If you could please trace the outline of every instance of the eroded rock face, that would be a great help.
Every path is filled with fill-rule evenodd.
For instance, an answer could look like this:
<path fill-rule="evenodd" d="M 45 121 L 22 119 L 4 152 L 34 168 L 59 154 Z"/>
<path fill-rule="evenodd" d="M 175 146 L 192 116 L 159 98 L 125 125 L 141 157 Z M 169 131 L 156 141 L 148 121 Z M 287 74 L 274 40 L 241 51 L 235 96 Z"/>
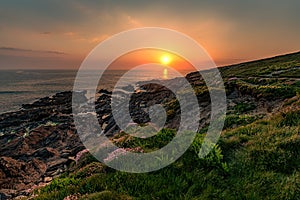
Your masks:
<path fill-rule="evenodd" d="M 65 129 L 59 125 L 55 126 L 48 126 L 42 125 L 32 130 L 25 138 L 22 136 L 17 137 L 7 143 L 1 147 L 0 158 L 0 182 L 1 188 L 0 192 L 4 189 L 12 189 L 21 192 L 41 183 L 48 182 L 49 178 L 45 180 L 44 177 L 54 177 L 64 172 L 72 157 L 75 157 L 76 153 L 84 148 L 79 138 L 75 133 L 76 133 L 75 129 L 70 126 L 70 129 Z M 0 138 L 5 140 L 5 135 Z"/>
<path fill-rule="evenodd" d="M 21 160 L 16 160 L 12 158 L 8 157 L 1 157 L 0 159 L 0 163 L 1 171 L 0 169 L 1 179 L 1 183 L 2 187 L 10 188 L 14 188 L 15 190 L 19 191 L 28 189 L 29 186 L 33 186 L 34 183 L 39 180 L 42 176 L 46 172 L 47 168 L 46 164 L 42 161 L 36 158 L 32 158 L 32 159 L 26 162 Z"/>
<path fill-rule="evenodd" d="M 27 194 L 29 188 L 49 182 L 49 180 L 65 171 L 67 165 L 69 165 L 75 155 L 84 148 L 76 132 L 73 122 L 71 112 L 71 102 L 72 92 L 63 92 L 50 97 L 43 98 L 32 104 L 23 105 L 23 110 L 15 112 L 0 115 L 0 132 L 2 132 L 0 139 L 0 191 L 1 199 L 10 198 L 21 195 Z M 80 99 L 84 100 L 84 96 Z"/>
<path fill-rule="evenodd" d="M 76 154 L 84 149 L 84 147 L 79 137 L 75 128 L 72 116 L 72 92 L 63 92 L 57 94 L 52 97 L 45 97 L 31 104 L 22 105 L 22 110 L 0 115 L 0 130 L 1 134 L 0 139 L 0 186 L 1 184 L 0 192 L 8 198 L 26 194 L 29 189 L 39 185 L 47 183 L 53 178 L 64 172 L 69 164 L 74 161 Z M 168 89 L 155 85 L 147 85 L 142 88 L 144 92 L 138 92 L 133 95 L 130 102 L 131 114 L 136 123 L 145 123 L 149 121 L 149 116 L 147 113 L 147 107 L 155 104 L 164 103 L 174 98 L 174 95 Z M 96 110 L 99 122 L 104 132 L 107 136 L 111 136 L 120 131 L 112 116 L 110 103 L 112 93 L 105 90 L 101 90 L 96 105 Z M 82 112 L 88 111 L 89 107 L 87 100 L 84 96 L 84 93 L 77 93 L 77 97 L 82 105 Z M 178 123 L 174 122 L 174 126 Z"/>

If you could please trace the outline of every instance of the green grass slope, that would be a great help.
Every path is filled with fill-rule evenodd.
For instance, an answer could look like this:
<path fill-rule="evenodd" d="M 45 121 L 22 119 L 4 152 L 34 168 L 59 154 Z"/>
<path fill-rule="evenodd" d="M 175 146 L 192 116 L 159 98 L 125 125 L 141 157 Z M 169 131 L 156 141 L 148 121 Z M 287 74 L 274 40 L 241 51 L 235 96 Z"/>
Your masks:
<path fill-rule="evenodd" d="M 254 109 L 254 105 L 242 103 L 236 105 L 228 114 L 220 140 L 211 153 L 202 160 L 197 156 L 207 129 L 202 129 L 197 135 L 192 145 L 182 157 L 167 167 L 154 172 L 142 174 L 136 174 L 120 172 L 110 168 L 96 161 L 91 155 L 87 154 L 76 164 L 70 165 L 70 171 L 55 179 L 47 186 L 36 190 L 34 199 L 40 200 L 51 199 L 161 199 L 272 199 L 280 199 L 295 200 L 300 199 L 300 103 L 299 88 L 300 84 L 297 75 L 300 64 L 300 52 L 288 55 L 221 68 L 221 72 L 225 80 L 229 77 L 239 77 L 229 81 L 228 86 L 238 88 L 239 92 L 259 98 L 270 99 L 281 97 L 278 107 L 270 114 L 266 114 L 261 117 L 252 117 L 246 114 Z M 164 129 L 155 136 L 147 139 L 138 139 L 122 133 L 111 139 L 119 147 L 135 149 L 146 152 L 160 148 L 168 143 L 176 134 L 174 130 Z M 291 80 L 287 77 L 296 77 Z"/>
<path fill-rule="evenodd" d="M 285 102 L 284 106 L 276 113 L 266 118 L 257 120 L 247 125 L 224 130 L 218 144 L 210 154 L 205 159 L 199 159 L 197 153 L 201 145 L 203 135 L 199 133 L 189 150 L 178 160 L 171 165 L 158 171 L 145 174 L 133 174 L 116 171 L 96 162 L 89 155 L 72 171 L 56 179 L 49 185 L 39 191 L 37 199 L 63 199 L 67 196 L 74 194 L 80 199 L 292 199 L 300 199 L 300 111 L 300 101 L 297 96 Z M 164 129 L 157 136 L 143 143 L 138 139 L 125 135 L 120 135 L 114 139 L 115 143 L 124 147 L 134 147 L 138 146 L 145 150 L 154 149 L 166 144 L 175 134 L 173 130 Z"/>
<path fill-rule="evenodd" d="M 224 77 L 249 77 L 268 76 L 283 77 L 281 76 L 290 77 L 299 77 L 300 73 L 300 52 L 296 52 L 298 53 L 293 53 L 274 57 L 260 60 L 252 61 L 248 62 L 219 68 L 221 72 Z"/>

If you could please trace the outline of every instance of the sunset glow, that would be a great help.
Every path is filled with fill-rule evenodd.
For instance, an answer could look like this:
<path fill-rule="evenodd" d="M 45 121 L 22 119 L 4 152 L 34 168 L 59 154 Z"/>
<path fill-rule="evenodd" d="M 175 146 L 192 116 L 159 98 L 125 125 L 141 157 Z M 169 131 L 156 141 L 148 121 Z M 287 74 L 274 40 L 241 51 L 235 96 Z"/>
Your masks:
<path fill-rule="evenodd" d="M 165 65 L 168 65 L 171 61 L 172 60 L 170 56 L 168 55 L 163 55 L 161 58 L 161 63 Z"/>
<path fill-rule="evenodd" d="M 33 2 L 21 1 L 17 4 L 12 1 L 1 1 L 1 14 L 6 17 L 0 17 L 1 33 L 0 58 L 0 69 L 78 69 L 87 54 L 101 42 L 115 34 L 135 28 L 152 27 L 159 27 L 171 29 L 187 35 L 203 46 L 218 66 L 230 64 L 265 57 L 297 51 L 300 44 L 299 36 L 300 32 L 299 25 L 299 1 L 295 1 L 288 4 L 284 1 L 277 1 L 271 4 L 264 1 L 226 1 L 217 3 L 213 1 L 192 1 L 188 3 L 181 1 L 140 1 L 136 3 L 124 1 L 75 1 L 43 1 Z M 162 54 L 154 58 L 160 63 L 165 65 L 178 63 L 172 55 L 171 60 L 167 57 L 160 61 Z M 268 9 L 268 17 L 264 14 Z M 246 7 L 248 12 L 243 12 Z M 174 40 L 174 45 L 178 44 Z"/>
<path fill-rule="evenodd" d="M 166 68 L 164 68 L 163 73 L 163 79 L 168 79 L 169 78 L 168 75 L 168 69 Z"/>
<path fill-rule="evenodd" d="M 142 50 L 139 50 L 131 52 L 127 54 L 125 54 L 115 60 L 109 67 L 110 70 L 130 70 L 131 68 L 149 63 L 155 63 L 159 64 L 163 66 L 162 68 L 171 68 L 178 71 L 195 71 L 195 68 L 187 61 L 183 58 L 175 54 L 161 50 L 157 49 L 146 49 Z"/>

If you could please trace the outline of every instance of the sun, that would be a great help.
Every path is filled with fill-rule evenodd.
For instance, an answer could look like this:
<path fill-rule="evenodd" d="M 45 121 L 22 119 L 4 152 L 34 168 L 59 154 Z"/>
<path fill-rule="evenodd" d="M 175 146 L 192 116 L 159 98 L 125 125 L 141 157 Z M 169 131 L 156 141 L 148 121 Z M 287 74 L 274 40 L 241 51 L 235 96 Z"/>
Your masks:
<path fill-rule="evenodd" d="M 171 62 L 171 57 L 168 55 L 163 55 L 160 60 L 162 64 L 167 65 Z"/>

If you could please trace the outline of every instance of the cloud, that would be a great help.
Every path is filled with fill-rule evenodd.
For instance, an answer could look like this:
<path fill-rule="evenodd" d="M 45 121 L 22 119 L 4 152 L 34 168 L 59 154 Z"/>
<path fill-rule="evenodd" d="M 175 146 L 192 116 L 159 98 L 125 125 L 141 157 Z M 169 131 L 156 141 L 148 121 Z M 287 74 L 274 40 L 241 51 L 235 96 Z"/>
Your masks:
<path fill-rule="evenodd" d="M 59 51 L 43 50 L 38 50 L 26 49 L 11 47 L 0 47 L 0 69 L 71 69 L 75 69 L 79 67 L 82 61 L 81 57 L 76 56 Z"/>
<path fill-rule="evenodd" d="M 65 32 L 64 35 L 71 37 L 73 37 L 79 34 L 76 33 L 71 31 L 69 32 Z"/>
<path fill-rule="evenodd" d="M 24 49 L 20 48 L 8 47 L 0 47 L 0 50 L 6 51 L 17 52 L 24 52 L 39 53 L 53 54 L 60 55 L 66 55 L 66 53 L 64 52 L 56 51 L 44 50 L 40 50 Z"/>
<path fill-rule="evenodd" d="M 127 19 L 130 25 L 132 25 L 134 27 L 141 27 L 142 25 L 142 23 L 136 19 L 131 16 L 129 16 L 128 14 Z"/>
<path fill-rule="evenodd" d="M 17 55 L 19 56 L 11 55 L 1 55 L 0 53 L 0 69 L 75 69 L 79 67 L 82 60 L 78 59 L 79 58 L 67 57 L 49 57 L 51 56 L 45 57 L 27 56 L 23 56 Z"/>
<path fill-rule="evenodd" d="M 211 55 L 222 62 L 237 62 L 233 58 L 253 59 L 257 57 L 266 56 L 298 50 L 300 43 L 299 37 L 300 31 L 299 21 L 300 15 L 300 0 L 294 0 L 268 0 L 264 1 L 254 0 L 230 0 L 226 1 L 214 0 L 207 1 L 193 0 L 186 1 L 178 0 L 153 1 L 119 0 L 112 1 L 108 0 L 89 1 L 74 0 L 70 1 L 48 0 L 42 1 L 32 0 L 22 1 L 0 0 L 0 36 L 3 48 L 0 48 L 2 54 L 36 55 L 43 57 L 49 56 L 56 57 L 68 53 L 68 56 L 84 56 L 98 43 L 112 35 L 130 29 L 145 26 L 156 26 L 174 29 L 190 35 L 207 49 Z M 33 49 L 59 49 L 60 51 L 35 50 Z M 23 47 L 23 49 L 11 47 Z"/>
<path fill-rule="evenodd" d="M 89 43 L 98 43 L 108 38 L 110 36 L 107 34 L 103 34 L 103 35 L 91 38 L 90 40 L 89 38 Z"/>
<path fill-rule="evenodd" d="M 42 35 L 50 35 L 52 33 L 48 31 L 44 31 L 46 32 L 41 32 Z"/>

